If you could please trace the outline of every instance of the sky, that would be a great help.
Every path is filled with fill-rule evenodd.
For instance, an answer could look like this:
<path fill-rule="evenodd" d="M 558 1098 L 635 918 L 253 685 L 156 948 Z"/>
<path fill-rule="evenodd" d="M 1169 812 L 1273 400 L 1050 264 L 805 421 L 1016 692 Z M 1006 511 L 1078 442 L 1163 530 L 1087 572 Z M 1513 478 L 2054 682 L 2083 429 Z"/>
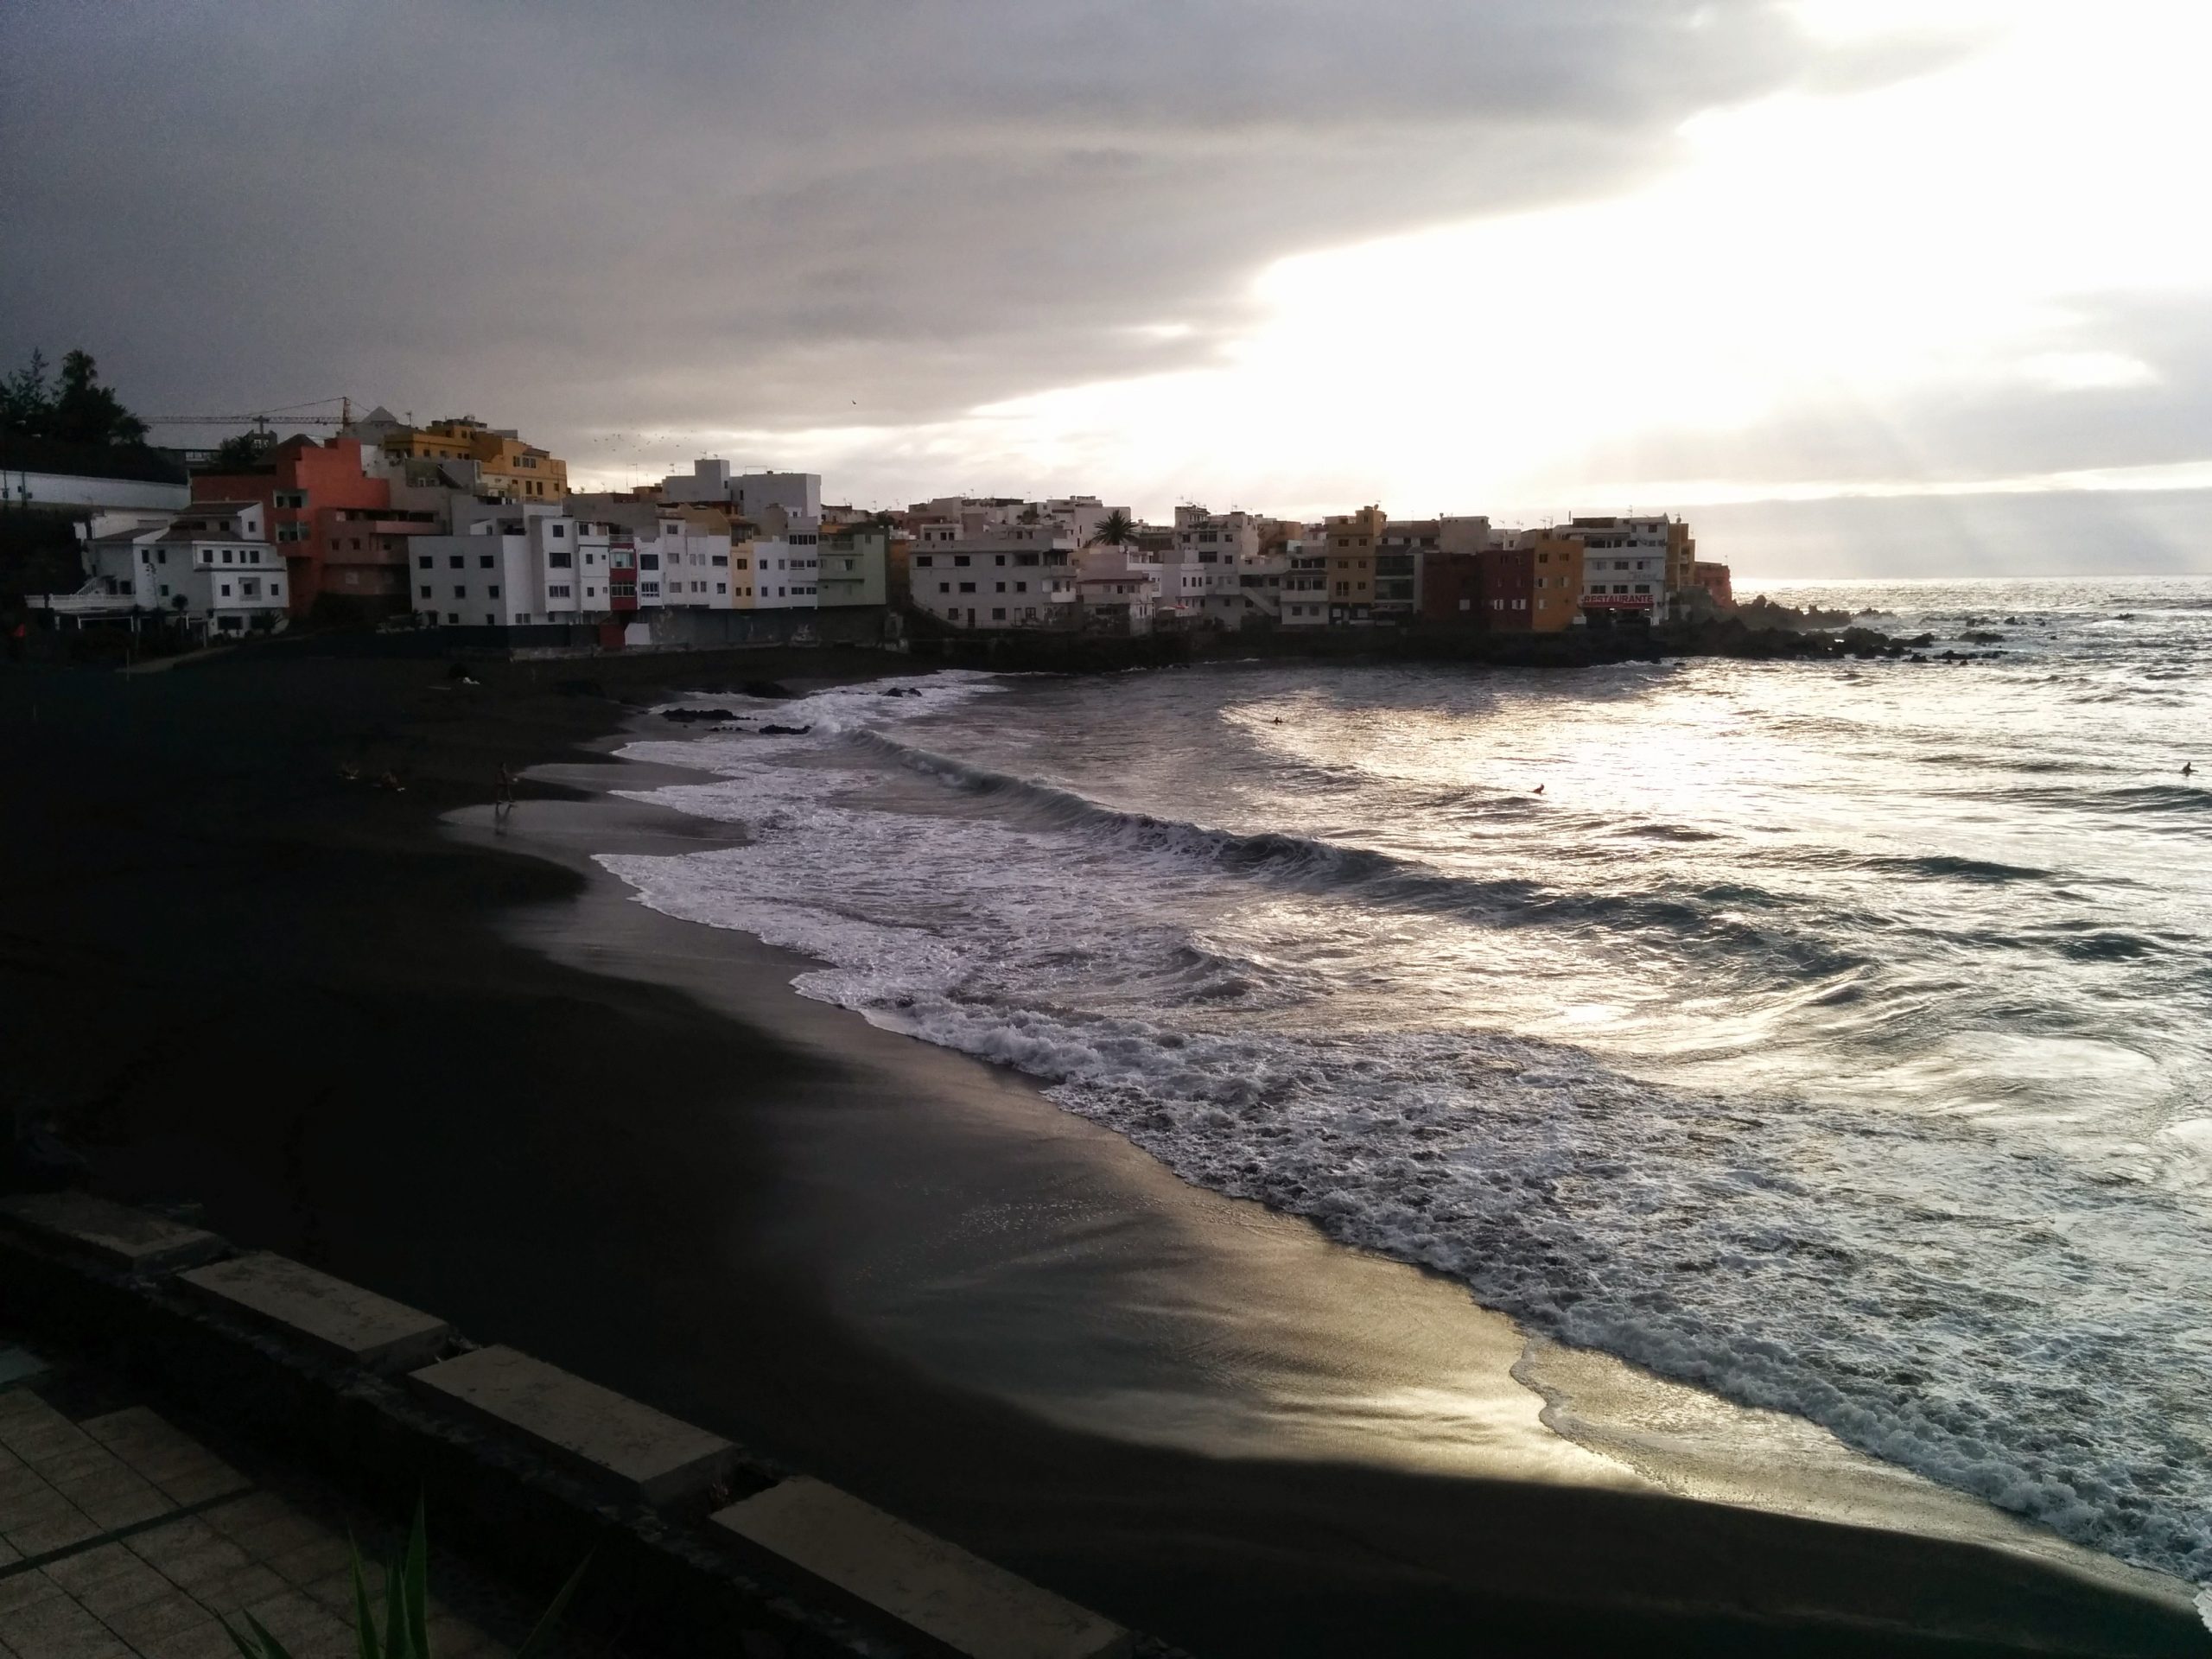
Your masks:
<path fill-rule="evenodd" d="M 1157 518 L 1183 500 L 1306 516 L 1379 500 L 1395 515 L 1485 512 L 1508 524 L 1626 509 L 1687 512 L 1707 550 L 1772 575 L 2211 570 L 2212 218 L 2202 211 L 2212 5 L 2189 0 L 797 0 L 601 5 L 416 0 L 11 0 L 0 14 L 0 364 L 85 346 L 132 407 L 153 414 L 269 410 L 345 394 L 425 418 L 467 411 L 548 445 L 588 484 L 648 480 L 701 454 L 823 473 L 828 496 L 874 507 L 951 493 L 1097 494 Z"/>

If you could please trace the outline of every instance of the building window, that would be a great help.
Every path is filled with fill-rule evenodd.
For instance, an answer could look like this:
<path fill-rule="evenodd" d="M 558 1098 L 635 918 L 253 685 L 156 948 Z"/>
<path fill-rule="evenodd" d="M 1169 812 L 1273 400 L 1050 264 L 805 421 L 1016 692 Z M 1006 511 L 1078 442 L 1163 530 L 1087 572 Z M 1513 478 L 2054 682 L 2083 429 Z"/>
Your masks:
<path fill-rule="evenodd" d="M 465 599 L 467 593 L 465 586 L 456 585 L 454 589 L 454 596 L 457 599 Z"/>
<path fill-rule="evenodd" d="M 497 600 L 499 596 L 500 590 L 497 583 L 488 586 L 487 592 L 487 597 Z"/>
<path fill-rule="evenodd" d="M 970 563 L 970 556 L 957 555 L 953 556 L 953 562 L 956 567 L 968 567 Z"/>
<path fill-rule="evenodd" d="M 487 569 L 494 568 L 495 561 L 493 556 L 486 555 L 480 555 L 479 558 L 480 568 Z"/>
<path fill-rule="evenodd" d="M 280 491 L 274 493 L 274 505 L 279 509 L 304 509 L 308 504 L 308 493 L 303 491 Z"/>
<path fill-rule="evenodd" d="M 231 596 L 232 588 L 230 584 L 225 583 L 220 585 L 220 594 L 222 597 L 227 598 Z"/>
<path fill-rule="evenodd" d="M 425 585 L 419 588 L 419 596 L 425 600 L 432 599 L 433 592 L 431 586 Z"/>
<path fill-rule="evenodd" d="M 994 620 L 1004 621 L 1007 618 L 1007 611 L 1003 607 L 992 610 L 992 617 Z"/>
<path fill-rule="evenodd" d="M 572 595 L 571 586 L 565 584 L 550 584 L 547 589 L 549 599 L 569 599 Z"/>
<path fill-rule="evenodd" d="M 950 583 L 939 582 L 938 589 L 942 594 L 951 592 Z"/>
<path fill-rule="evenodd" d="M 465 559 L 463 556 L 454 555 L 449 556 L 449 569 L 459 569 L 465 568 Z"/>

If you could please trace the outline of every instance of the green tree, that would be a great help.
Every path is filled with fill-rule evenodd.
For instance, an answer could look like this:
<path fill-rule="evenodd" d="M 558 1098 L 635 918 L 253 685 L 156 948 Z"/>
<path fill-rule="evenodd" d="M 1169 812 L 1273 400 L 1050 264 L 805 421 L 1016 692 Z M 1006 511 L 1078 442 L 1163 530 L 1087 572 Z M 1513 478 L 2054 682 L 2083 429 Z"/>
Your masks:
<path fill-rule="evenodd" d="M 23 436 L 43 435 L 51 409 L 52 397 L 47 385 L 48 365 L 41 352 L 34 349 L 27 366 L 0 381 L 0 432 Z"/>
<path fill-rule="evenodd" d="M 1125 509 L 1116 508 L 1110 511 L 1100 524 L 1091 537 L 1092 543 L 1124 548 L 1135 539 L 1136 525 L 1130 514 Z"/>
<path fill-rule="evenodd" d="M 99 384 L 96 361 L 85 351 L 72 351 L 64 359 L 58 382 L 49 386 L 44 354 L 35 349 L 26 367 L 0 381 L 0 430 L 12 435 L 101 446 L 143 444 L 148 432 L 144 423 L 123 407 L 112 390 Z"/>
<path fill-rule="evenodd" d="M 144 423 L 124 408 L 111 389 L 99 385 L 96 362 L 88 353 L 75 349 L 64 357 L 57 394 L 53 404 L 53 435 L 64 442 L 106 446 L 143 444 L 148 432 Z"/>
<path fill-rule="evenodd" d="M 217 473 L 250 472 L 262 464 L 273 441 L 272 435 L 257 432 L 247 432 L 225 439 L 215 450 L 211 468 Z"/>

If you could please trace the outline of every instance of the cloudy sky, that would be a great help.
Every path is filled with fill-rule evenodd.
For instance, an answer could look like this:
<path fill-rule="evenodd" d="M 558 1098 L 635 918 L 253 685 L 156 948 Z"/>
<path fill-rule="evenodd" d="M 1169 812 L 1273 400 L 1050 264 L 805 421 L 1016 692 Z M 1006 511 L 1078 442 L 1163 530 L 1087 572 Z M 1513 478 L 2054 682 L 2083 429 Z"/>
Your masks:
<path fill-rule="evenodd" d="M 1564 512 L 1706 507 L 1707 544 L 1765 573 L 2212 568 L 2211 219 L 2202 212 L 2212 7 L 2196 0 L 799 0 L 630 5 L 330 0 L 13 0 L 0 10 L 0 359 L 87 346 L 134 408 L 155 413 L 276 408 L 344 392 L 423 416 L 464 410 L 525 430 L 594 482 L 652 477 L 699 454 L 823 472 L 830 496 L 878 505 L 950 492 L 1095 492 L 1158 516 L 1184 499 L 1303 514 L 1379 499 L 1395 513 L 1481 510 L 1516 523 Z"/>

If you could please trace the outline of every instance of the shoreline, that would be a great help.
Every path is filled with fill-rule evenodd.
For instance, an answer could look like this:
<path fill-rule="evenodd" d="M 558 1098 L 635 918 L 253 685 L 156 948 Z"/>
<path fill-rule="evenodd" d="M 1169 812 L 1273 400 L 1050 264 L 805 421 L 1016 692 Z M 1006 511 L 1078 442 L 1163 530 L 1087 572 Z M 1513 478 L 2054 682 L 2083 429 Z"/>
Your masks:
<path fill-rule="evenodd" d="M 1142 1413 L 1117 1411 L 1095 1390 L 1065 1395 L 985 1388 L 1055 1421 L 1135 1441 L 1232 1455 L 1311 1457 L 1331 1439 L 1354 1458 L 1420 1472 L 1620 1487 L 2001 1549 L 2177 1604 L 2190 1594 L 2179 1581 L 2074 1544 L 2040 1527 L 1850 1447 L 1820 1426 L 1784 1413 L 1739 1406 L 1707 1390 L 1658 1376 L 1600 1351 L 1567 1348 L 1476 1302 L 1458 1280 L 1330 1237 L 1307 1218 L 1195 1185 L 1114 1131 L 1069 1113 L 1047 1096 L 1044 1081 L 871 1023 L 861 1014 L 798 991 L 791 980 L 824 963 L 747 933 L 664 915 L 596 860 L 603 854 L 677 854 L 741 842 L 727 824 L 629 796 L 712 774 L 620 755 L 630 741 L 667 740 L 640 715 L 593 765 L 562 764 L 541 773 L 594 799 L 561 806 L 551 834 L 522 832 L 520 844 L 574 867 L 593 887 L 560 918 L 517 920 L 514 935 L 562 961 L 679 988 L 729 1018 L 758 1018 L 762 992 L 774 1000 L 774 1021 L 810 1049 L 899 1071 L 928 1052 L 932 1075 L 990 1079 L 995 1134 L 1034 1136 L 1042 1113 L 1065 1128 L 1057 1137 L 1072 1160 L 1120 1162 L 1128 1152 L 1176 1183 L 1198 1229 L 1214 1234 L 1287 1227 L 1266 1287 L 1310 1287 L 1356 1260 L 1364 1338 L 1387 1352 L 1397 1333 L 1375 1311 L 1419 1303 L 1429 1344 L 1421 1354 L 1390 1352 L 1389 1369 L 1427 1368 L 1422 1398 L 1375 1410 L 1372 1392 L 1320 1376 L 1320 1363 L 1347 1339 L 1324 1307 L 1306 1305 L 1297 1362 L 1313 1393 L 1293 1403 L 1277 1381 L 1264 1404 L 1243 1409 L 1220 1398 L 1198 1404 L 1163 1387 Z M 1208 1327 L 1203 1343 L 1252 1357 L 1236 1315 L 1216 1306 L 1179 1310 Z M 446 832 L 480 845 L 495 834 L 484 811 L 447 814 Z M 1064 1319 L 1055 1343 L 1082 1343 L 1081 1319 Z M 686 944 L 702 931 L 722 937 L 712 946 Z M 1165 1297 L 1144 1289 L 1156 1319 Z M 740 988 L 707 967 L 721 962 Z"/>
<path fill-rule="evenodd" d="M 39 1021 L 22 1046 L 39 1090 L 99 1130 L 102 1186 L 199 1198 L 232 1236 L 305 1255 L 823 1472 L 1090 1604 L 1204 1653 L 1456 1650 L 1478 1629 L 1504 1651 L 1549 1649 L 1578 1638 L 1661 1652 L 2192 1651 L 2202 1636 L 2188 1609 L 1999 1551 L 1607 1487 L 1414 1473 L 1356 1461 L 1211 1455 L 1101 1437 L 991 1397 L 892 1345 L 856 1338 L 853 1308 L 912 1332 L 945 1334 L 977 1256 L 1006 1258 L 1010 1238 L 1054 1241 L 1033 1262 L 1057 1272 L 1128 1258 L 1130 1217 L 1149 1228 L 1156 1284 L 1192 1279 L 1194 1193 L 1135 1148 L 963 1057 L 865 1028 L 905 1058 L 871 1071 L 857 1017 L 801 998 L 760 963 L 712 999 L 607 970 L 637 940 L 584 941 L 578 962 L 546 961 L 509 931 L 591 903 L 592 883 L 516 844 L 490 854 L 424 830 L 483 798 L 492 754 L 553 760 L 599 743 L 620 709 L 530 694 L 449 715 L 430 664 L 375 665 L 334 693 L 271 661 L 168 674 L 134 706 L 111 685 L 79 685 L 78 722 L 33 756 L 54 810 L 11 830 L 12 849 L 54 873 L 16 927 L 6 968 Z M 84 995 L 119 974 L 133 987 L 215 986 L 214 1000 L 274 1014 L 255 1069 L 181 1066 L 192 1024 L 106 1050 Z M 365 725 L 369 742 L 420 742 L 410 796 L 384 800 L 326 782 Z M 654 920 L 656 967 L 722 976 L 734 958 L 683 925 L 614 896 L 611 906 Z M 842 1154 L 904 1123 L 944 1132 L 938 1157 L 854 1171 Z M 1372 1257 L 1357 1260 L 1413 1283 L 1411 1326 L 1462 1291 Z M 1262 1213 L 1234 1230 L 1259 1262 L 1304 1224 Z M 951 1252 L 932 1255 L 897 1229 L 951 1207 Z M 868 1228 L 914 1271 L 889 1291 L 855 1237 Z M 150 825 L 187 850 L 189 888 L 172 895 L 176 866 L 143 856 Z M 959 1212 L 950 1183 L 988 1172 L 1000 1209 Z M 519 810 L 589 808 L 552 772 Z M 693 688 L 697 660 L 657 664 L 669 692 Z M 795 1220 L 794 1193 L 823 1205 L 812 1229 Z M 1216 1287 L 1231 1308 L 1250 1300 L 1232 1275 Z"/>

